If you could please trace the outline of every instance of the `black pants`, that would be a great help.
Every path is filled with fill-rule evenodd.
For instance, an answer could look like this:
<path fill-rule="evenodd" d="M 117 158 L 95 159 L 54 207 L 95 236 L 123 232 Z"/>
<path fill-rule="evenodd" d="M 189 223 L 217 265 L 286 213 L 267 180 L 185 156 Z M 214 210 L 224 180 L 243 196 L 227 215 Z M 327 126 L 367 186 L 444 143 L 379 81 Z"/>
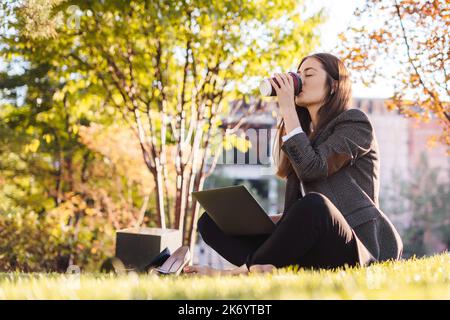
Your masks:
<path fill-rule="evenodd" d="M 232 236 L 224 234 L 206 212 L 200 218 L 198 222 L 198 230 L 204 241 L 224 258 L 234 265 L 239 266 L 246 264 L 248 268 L 252 265 L 259 264 L 271 264 L 277 267 L 283 267 L 291 265 L 297 265 L 302 268 L 313 269 L 323 268 L 328 269 L 347 265 L 354 266 L 359 263 L 355 236 L 344 217 L 328 198 L 319 193 L 309 193 L 292 205 L 277 224 L 276 228 L 270 235 Z"/>

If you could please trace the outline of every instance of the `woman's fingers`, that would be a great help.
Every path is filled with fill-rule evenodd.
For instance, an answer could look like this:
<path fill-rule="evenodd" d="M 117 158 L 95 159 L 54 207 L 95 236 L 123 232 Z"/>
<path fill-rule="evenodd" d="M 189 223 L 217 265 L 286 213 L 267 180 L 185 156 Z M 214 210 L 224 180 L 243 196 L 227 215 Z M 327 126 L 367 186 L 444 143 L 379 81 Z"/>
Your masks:
<path fill-rule="evenodd" d="M 280 89 L 283 90 L 292 90 L 294 86 L 293 85 L 293 81 L 292 77 L 288 74 L 277 74 L 279 73 L 275 74 L 275 77 L 281 85 L 280 84 Z"/>
<path fill-rule="evenodd" d="M 286 85 L 284 80 L 281 75 L 281 74 L 276 73 L 275 76 L 278 81 L 280 83 L 280 87 L 282 90 L 285 85 Z"/>
<path fill-rule="evenodd" d="M 286 73 L 284 73 L 280 75 L 284 81 L 285 87 L 291 89 L 289 88 L 293 88 L 292 77 L 288 74 Z"/>
<path fill-rule="evenodd" d="M 269 82 L 270 82 L 275 91 L 277 96 L 280 96 L 279 92 L 288 93 L 293 92 L 294 86 L 292 77 L 288 74 L 281 74 L 275 73 L 273 78 L 269 78 Z M 278 85 L 274 80 L 275 78 L 278 83 Z"/>
<path fill-rule="evenodd" d="M 269 78 L 269 80 L 272 86 L 275 90 L 278 96 L 279 89 L 280 89 L 278 85 L 274 82 L 275 81 L 271 79 L 273 78 Z"/>
<path fill-rule="evenodd" d="M 288 81 L 289 83 L 291 88 L 294 88 L 294 85 L 292 76 L 290 74 L 286 74 L 287 79 L 288 77 Z"/>

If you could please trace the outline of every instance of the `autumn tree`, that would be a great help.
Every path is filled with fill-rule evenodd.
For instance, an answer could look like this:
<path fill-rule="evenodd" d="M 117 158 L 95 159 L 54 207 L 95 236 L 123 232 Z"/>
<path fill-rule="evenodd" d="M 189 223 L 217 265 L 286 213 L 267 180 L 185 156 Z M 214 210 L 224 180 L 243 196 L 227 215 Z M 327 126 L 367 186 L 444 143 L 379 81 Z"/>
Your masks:
<path fill-rule="evenodd" d="M 449 30 L 450 26 L 450 2 L 446 0 L 376 0 L 367 2 L 361 7 L 357 8 L 354 14 L 355 19 L 347 31 L 340 34 L 340 41 L 339 49 L 347 64 L 366 85 L 374 84 L 374 82 L 393 79 L 394 89 L 394 94 L 391 100 L 387 101 L 387 106 L 390 110 L 397 108 L 402 114 L 428 121 L 433 117 L 439 119 L 443 131 L 441 137 L 433 137 L 445 144 L 450 145 L 450 62 L 449 58 L 450 48 Z"/>
<path fill-rule="evenodd" d="M 63 1 L 24 1 L 17 11 L 18 43 L 11 36 L 7 41 L 11 48 L 22 46 L 34 48 L 39 55 L 52 55 L 51 77 L 58 79 L 63 76 L 71 84 L 55 90 L 54 97 L 59 98 L 69 95 L 70 104 L 76 105 L 80 99 L 91 105 L 91 98 L 101 97 L 107 105 L 118 110 L 135 135 L 139 143 L 143 158 L 155 184 L 154 196 L 156 204 L 158 226 L 165 228 L 167 226 L 182 230 L 185 244 L 194 246 L 199 206 L 191 197 L 191 191 L 202 189 L 206 177 L 211 173 L 220 154 L 212 152 L 212 137 L 225 138 L 223 130 L 218 130 L 223 115 L 231 111 L 229 101 L 243 99 L 245 95 L 256 93 L 257 80 L 267 76 L 277 68 L 286 70 L 296 65 L 301 57 L 310 52 L 318 42 L 316 30 L 323 19 L 322 11 L 303 19 L 302 4 L 297 1 L 151 1 L 123 2 L 113 1 L 73 1 L 69 4 Z M 175 193 L 171 202 L 170 185 L 174 185 Z M 255 111 L 248 110 L 247 115 Z"/>
<path fill-rule="evenodd" d="M 85 95 L 84 82 L 77 78 L 71 79 L 77 71 L 64 64 L 64 56 L 69 54 L 70 48 L 60 42 L 61 47 L 47 46 L 45 42 L 31 43 L 18 36 L 19 31 L 14 12 L 18 7 L 18 1 L 9 1 L 0 5 L 0 33 L 2 37 L 0 45 L 0 237 L 3 241 L 0 247 L 10 248 L 0 256 L 0 270 L 11 270 L 17 269 L 28 271 L 65 271 L 71 263 L 92 268 L 104 258 L 113 254 L 114 230 L 144 223 L 155 226 L 150 215 L 143 215 L 154 209 L 149 193 L 154 187 L 150 174 L 146 169 L 138 143 L 129 129 L 121 125 L 119 114 L 101 95 Z M 90 84 L 93 93 L 96 87 Z"/>

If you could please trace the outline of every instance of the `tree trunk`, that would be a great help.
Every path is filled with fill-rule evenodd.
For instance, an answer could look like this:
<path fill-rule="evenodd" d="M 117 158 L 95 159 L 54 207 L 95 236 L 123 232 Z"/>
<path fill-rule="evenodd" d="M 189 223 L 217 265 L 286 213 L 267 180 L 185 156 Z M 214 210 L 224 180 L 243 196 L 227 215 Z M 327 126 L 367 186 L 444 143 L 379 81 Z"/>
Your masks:
<path fill-rule="evenodd" d="M 159 219 L 159 227 L 165 229 L 166 227 L 165 218 L 164 197 L 163 186 L 164 182 L 161 165 L 157 162 L 156 165 L 156 195 L 157 211 Z"/>

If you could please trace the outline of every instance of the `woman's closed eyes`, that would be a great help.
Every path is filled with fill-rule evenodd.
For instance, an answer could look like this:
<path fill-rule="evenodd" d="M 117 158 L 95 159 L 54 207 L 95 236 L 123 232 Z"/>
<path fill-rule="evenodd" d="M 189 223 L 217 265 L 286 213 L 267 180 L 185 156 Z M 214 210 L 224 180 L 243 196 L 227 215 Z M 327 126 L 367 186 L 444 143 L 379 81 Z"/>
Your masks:
<path fill-rule="evenodd" d="M 314 75 L 308 74 L 310 75 L 305 75 L 305 77 L 309 77 Z M 296 72 L 300 75 L 301 75 L 300 71 Z"/>

